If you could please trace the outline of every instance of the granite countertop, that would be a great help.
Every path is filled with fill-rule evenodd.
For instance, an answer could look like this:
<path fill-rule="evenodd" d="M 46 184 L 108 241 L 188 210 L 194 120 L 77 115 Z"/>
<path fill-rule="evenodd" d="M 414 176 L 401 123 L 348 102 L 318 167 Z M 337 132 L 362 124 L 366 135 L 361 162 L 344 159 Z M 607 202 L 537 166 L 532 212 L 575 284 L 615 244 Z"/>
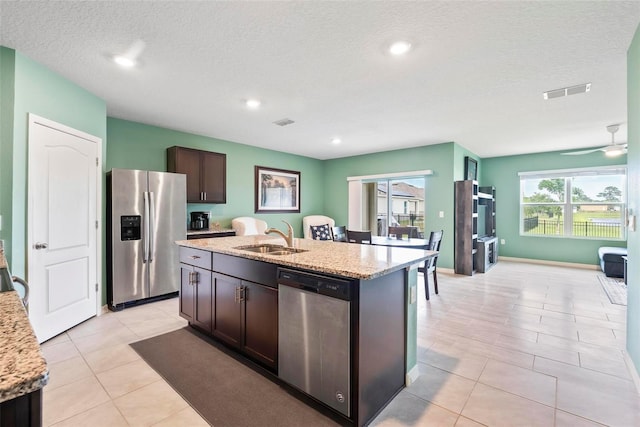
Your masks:
<path fill-rule="evenodd" d="M 49 377 L 48 368 L 20 297 L 15 290 L 0 292 L 0 403 L 40 389 L 47 384 Z M 0 268 L 8 274 L 8 268 L 4 253 L 0 250 Z"/>
<path fill-rule="evenodd" d="M 236 230 L 230 229 L 212 230 L 206 229 L 204 230 L 187 230 L 186 234 L 189 235 L 212 234 L 233 232 Z"/>
<path fill-rule="evenodd" d="M 177 241 L 177 245 L 218 253 L 225 254 L 287 266 L 305 269 L 322 273 L 357 279 L 372 279 L 421 262 L 434 256 L 437 252 L 424 250 L 327 241 L 295 238 L 293 247 L 307 251 L 285 255 L 271 255 L 251 252 L 235 248 L 239 246 L 262 244 L 262 243 L 286 245 L 285 240 L 278 236 L 256 235 Z"/>

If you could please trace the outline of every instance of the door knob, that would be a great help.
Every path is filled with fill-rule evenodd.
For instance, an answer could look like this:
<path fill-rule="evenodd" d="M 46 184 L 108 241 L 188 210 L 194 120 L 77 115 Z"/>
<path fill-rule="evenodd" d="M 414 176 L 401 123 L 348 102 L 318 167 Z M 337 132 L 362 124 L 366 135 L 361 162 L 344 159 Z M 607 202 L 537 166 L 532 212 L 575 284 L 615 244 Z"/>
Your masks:
<path fill-rule="evenodd" d="M 39 243 L 39 242 L 34 244 L 34 249 L 38 250 L 42 249 L 46 249 L 48 246 L 48 244 L 46 243 Z"/>

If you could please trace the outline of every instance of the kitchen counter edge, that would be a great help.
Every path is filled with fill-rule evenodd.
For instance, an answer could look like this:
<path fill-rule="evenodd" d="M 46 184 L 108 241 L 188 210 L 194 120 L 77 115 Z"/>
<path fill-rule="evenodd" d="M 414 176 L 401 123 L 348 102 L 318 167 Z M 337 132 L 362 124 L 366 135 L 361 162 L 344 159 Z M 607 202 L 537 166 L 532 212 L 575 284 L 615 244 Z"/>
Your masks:
<path fill-rule="evenodd" d="M 6 292 L 0 292 L 0 342 L 0 403 L 22 396 L 42 388 L 48 383 L 49 377 L 48 367 L 19 295 L 14 289 Z M 0 251 L 0 268 L 3 277 L 11 277 L 3 251 Z"/>
<path fill-rule="evenodd" d="M 257 235 L 255 236 L 242 236 L 176 241 L 176 245 L 197 249 L 285 266 L 303 269 L 316 272 L 350 278 L 367 280 L 386 275 L 392 272 L 421 263 L 437 254 L 437 252 L 418 249 L 412 249 L 347 243 L 296 238 L 293 246 L 304 251 L 288 255 L 277 255 L 263 254 L 237 249 L 238 246 L 245 246 L 263 244 L 285 245 L 284 239 L 275 236 Z"/>

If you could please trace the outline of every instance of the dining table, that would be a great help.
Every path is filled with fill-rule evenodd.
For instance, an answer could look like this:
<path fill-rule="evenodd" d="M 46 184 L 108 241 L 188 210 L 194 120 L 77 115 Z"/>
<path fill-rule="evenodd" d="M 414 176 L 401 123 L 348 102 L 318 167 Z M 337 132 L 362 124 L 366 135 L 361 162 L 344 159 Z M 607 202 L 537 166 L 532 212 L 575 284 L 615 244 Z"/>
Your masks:
<path fill-rule="evenodd" d="M 429 239 L 414 238 L 400 239 L 394 237 L 380 236 L 371 236 L 371 244 L 374 245 L 383 246 L 398 247 L 419 249 L 428 250 Z"/>

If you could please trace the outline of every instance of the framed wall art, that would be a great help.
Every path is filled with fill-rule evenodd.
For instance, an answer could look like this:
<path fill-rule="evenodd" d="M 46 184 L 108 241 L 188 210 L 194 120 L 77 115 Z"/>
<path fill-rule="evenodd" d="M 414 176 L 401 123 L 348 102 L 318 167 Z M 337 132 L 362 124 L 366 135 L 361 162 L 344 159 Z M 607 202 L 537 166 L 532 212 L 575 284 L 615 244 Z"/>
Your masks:
<path fill-rule="evenodd" d="M 477 161 L 469 156 L 465 156 L 465 180 L 477 180 Z"/>
<path fill-rule="evenodd" d="M 271 168 L 260 166 L 255 166 L 255 213 L 281 213 L 283 212 L 300 213 L 300 172 L 294 171 Z"/>

